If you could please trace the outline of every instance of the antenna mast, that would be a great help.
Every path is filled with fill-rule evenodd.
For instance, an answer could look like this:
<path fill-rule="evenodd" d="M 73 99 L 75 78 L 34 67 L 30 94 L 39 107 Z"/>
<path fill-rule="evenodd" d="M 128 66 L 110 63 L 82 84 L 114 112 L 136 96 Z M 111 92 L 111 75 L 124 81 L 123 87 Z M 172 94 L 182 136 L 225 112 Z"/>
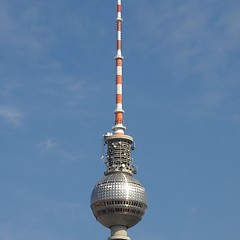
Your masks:
<path fill-rule="evenodd" d="M 115 125 L 113 126 L 114 134 L 124 134 L 124 130 L 127 128 L 123 125 L 123 115 L 124 111 L 122 107 L 122 65 L 123 59 L 121 46 L 122 36 L 122 22 L 121 9 L 122 5 L 121 4 L 121 0 L 118 0 L 117 7 L 117 17 L 116 21 L 117 25 L 117 54 L 115 58 L 116 62 L 116 108 L 114 114 L 115 112 Z"/>

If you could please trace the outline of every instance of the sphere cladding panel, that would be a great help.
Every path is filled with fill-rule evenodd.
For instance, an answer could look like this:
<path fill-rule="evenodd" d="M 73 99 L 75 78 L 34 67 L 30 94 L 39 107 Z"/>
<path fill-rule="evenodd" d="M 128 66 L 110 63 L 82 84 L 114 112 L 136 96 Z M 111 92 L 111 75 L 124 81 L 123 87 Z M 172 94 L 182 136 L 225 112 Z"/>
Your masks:
<path fill-rule="evenodd" d="M 110 199 L 108 200 L 120 199 L 127 200 L 129 199 L 141 202 L 145 204 L 146 204 L 146 195 L 144 187 L 141 185 L 139 181 L 138 181 L 128 174 L 122 173 L 116 173 L 108 175 L 98 182 L 93 190 L 91 198 L 91 204 L 92 204 L 97 201 L 101 200 L 105 200 Z"/>
<path fill-rule="evenodd" d="M 93 190 L 91 198 L 91 204 L 92 210 L 95 216 L 100 223 L 106 227 L 109 227 L 119 225 L 123 225 L 129 228 L 133 226 L 139 222 L 142 218 L 147 207 L 146 199 L 146 195 L 144 187 L 138 181 L 128 174 L 127 173 L 113 173 L 108 175 L 98 182 Z"/>

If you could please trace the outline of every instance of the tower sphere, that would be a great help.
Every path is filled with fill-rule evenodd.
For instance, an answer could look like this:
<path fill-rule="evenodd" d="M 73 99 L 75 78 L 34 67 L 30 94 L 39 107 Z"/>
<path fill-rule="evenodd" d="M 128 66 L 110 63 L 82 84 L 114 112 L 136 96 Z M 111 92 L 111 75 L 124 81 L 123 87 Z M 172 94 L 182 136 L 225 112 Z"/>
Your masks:
<path fill-rule="evenodd" d="M 106 176 L 97 183 L 94 188 L 91 197 L 91 207 L 94 214 L 96 218 L 100 223 L 106 227 L 110 228 L 114 226 L 124 226 L 129 228 L 137 224 L 142 218 L 147 207 L 146 198 L 146 193 L 144 188 L 139 181 L 135 179 L 128 173 L 120 172 L 116 172 Z"/>

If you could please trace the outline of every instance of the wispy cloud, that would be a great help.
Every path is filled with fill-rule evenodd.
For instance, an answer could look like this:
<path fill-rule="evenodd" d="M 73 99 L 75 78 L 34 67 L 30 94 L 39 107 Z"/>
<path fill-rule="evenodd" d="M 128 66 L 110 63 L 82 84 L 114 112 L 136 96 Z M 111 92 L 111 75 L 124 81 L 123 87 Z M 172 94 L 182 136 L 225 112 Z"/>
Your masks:
<path fill-rule="evenodd" d="M 188 206 L 186 209 L 187 213 L 192 216 L 195 216 L 198 212 L 199 209 L 197 207 L 193 206 Z"/>
<path fill-rule="evenodd" d="M 99 92 L 97 80 L 97 75 L 90 71 L 86 70 L 89 66 L 86 62 L 86 58 L 90 58 L 89 48 L 92 55 L 92 46 L 97 47 L 96 42 L 96 38 L 103 36 L 104 27 L 101 27 L 102 22 L 95 18 L 92 20 L 93 15 L 86 12 L 93 4 L 88 1 L 78 2 L 78 10 L 72 9 L 72 5 L 67 1 L 62 1 L 56 9 L 55 4 L 44 1 L 40 3 L 35 1 L 24 1 L 21 4 L 4 0 L 0 2 L 0 30 L 1 34 L 0 43 L 0 49 L 1 53 L 0 62 L 0 72 L 1 80 L 0 96 L 3 100 L 2 102 L 12 105 L 19 104 L 23 109 L 27 109 L 31 116 L 36 118 L 37 115 L 46 115 L 50 117 L 57 112 L 67 116 L 75 114 L 77 109 L 81 119 L 97 113 L 97 111 L 89 111 L 89 107 L 95 99 L 95 92 Z M 12 111 L 12 115 L 5 110 L 0 114 L 17 126 L 20 122 L 21 117 Z M 66 9 L 71 9 L 74 11 L 66 11 Z M 33 118 L 29 118 L 31 122 Z"/>
<path fill-rule="evenodd" d="M 12 213 L 4 212 L 7 216 L 4 222 L 1 218 L 0 225 L 0 240 L 38 240 L 42 239 L 49 240 L 66 240 L 66 235 L 59 228 L 64 225 L 68 229 L 75 225 L 79 226 L 79 222 L 86 220 L 89 216 L 89 208 L 84 205 L 86 203 L 80 203 L 77 201 L 71 201 L 66 199 L 54 198 L 45 195 L 35 191 L 31 191 L 24 189 L 11 189 L 10 191 L 12 195 L 16 200 L 9 211 Z M 68 237 L 67 239 L 76 239 L 74 234 Z M 13 211 L 15 216 L 11 216 Z"/>
<path fill-rule="evenodd" d="M 16 9 L 16 5 L 10 3 L 6 1 L 1 1 L 0 6 L 0 29 L 1 33 L 0 46 L 3 50 L 7 49 L 9 55 L 9 52 L 16 54 L 24 55 L 31 54 L 31 56 L 37 53 L 38 55 L 43 53 L 49 46 L 53 42 L 54 36 L 53 32 L 50 30 L 49 26 L 41 24 L 44 22 L 39 20 L 44 16 L 38 7 L 34 6 L 29 6 L 29 5 L 22 9 L 23 5 L 18 8 L 20 9 Z"/>
<path fill-rule="evenodd" d="M 240 72 L 240 63 L 239 59 L 240 49 L 240 12 L 237 1 L 232 0 L 227 4 L 221 4 L 217 1 L 198 1 L 200 0 L 178 2 L 172 1 L 151 2 L 143 0 L 137 9 L 137 15 L 135 15 L 137 28 L 131 34 L 132 44 L 131 48 L 144 52 L 144 57 L 154 62 L 154 66 L 159 67 L 164 74 L 170 87 L 190 85 L 192 91 L 186 91 L 183 102 L 179 98 L 176 109 L 181 109 L 186 114 L 198 116 L 208 116 L 214 114 L 219 117 L 227 114 L 230 119 L 239 112 L 239 108 L 240 100 L 238 91 L 235 90 L 240 88 L 239 76 Z M 154 79 L 155 75 L 149 77 Z"/>
<path fill-rule="evenodd" d="M 49 85 L 49 88 L 44 88 L 45 93 L 52 96 L 53 97 L 57 97 L 61 100 L 64 100 L 64 105 L 71 106 L 77 105 L 78 106 L 82 104 L 86 99 L 90 99 L 90 89 L 93 88 L 93 87 L 90 80 L 87 84 L 86 80 L 79 79 L 74 76 L 68 75 L 64 76 L 54 77 L 47 77 L 45 80 L 45 85 Z"/>
<path fill-rule="evenodd" d="M 73 153 L 72 151 L 65 149 L 66 148 L 55 139 L 51 138 L 48 138 L 44 140 L 37 144 L 37 147 L 38 151 L 42 154 L 51 154 L 55 155 L 60 163 L 73 162 L 84 159 L 84 153 Z"/>
<path fill-rule="evenodd" d="M 46 239 L 44 240 L 49 240 L 64 239 L 59 236 L 53 236 L 55 235 L 49 232 L 46 232 L 38 230 L 30 229 L 17 226 L 16 226 L 13 224 L 0 224 L 0 238 L 4 240 L 21 240 L 23 239 L 28 240 L 32 240 L 32 239 L 37 240 Z"/>
<path fill-rule="evenodd" d="M 227 60 L 226 58 L 230 50 L 239 49 L 240 31 L 240 27 L 237 23 L 240 19 L 240 12 L 238 8 L 229 8 L 221 9 L 216 0 L 211 3 L 206 3 L 198 1 L 186 1 L 177 3 L 173 3 L 168 1 L 161 1 L 161 3 L 151 3 L 144 0 L 138 9 L 137 22 L 139 24 L 135 32 L 139 40 L 134 42 L 136 48 L 140 43 L 144 49 L 145 54 L 158 55 L 167 50 L 169 58 L 163 59 L 166 64 L 174 64 L 175 72 L 178 63 L 180 68 L 184 66 L 183 63 L 191 63 L 192 59 L 196 63 L 190 65 L 195 67 L 187 71 L 194 71 L 204 68 L 210 68 L 219 64 Z"/>
<path fill-rule="evenodd" d="M 43 1 L 40 3 L 33 1 L 28 1 L 21 4 L 16 3 L 12 3 L 6 0 L 0 1 L 0 29 L 1 33 L 0 46 L 3 52 L 8 51 L 8 56 L 10 52 L 14 56 L 29 56 L 33 59 L 41 57 L 45 58 L 49 57 L 49 50 L 54 49 L 56 45 L 62 48 L 57 44 L 62 44 L 62 39 L 70 36 L 74 39 L 77 35 L 78 40 L 94 38 L 92 33 L 95 29 L 95 34 L 103 35 L 101 34 L 102 28 L 96 26 L 99 25 L 99 21 L 95 20 L 94 22 L 90 20 L 90 16 L 80 8 L 77 12 L 78 13 L 65 11 L 69 4 L 67 1 L 63 4 L 59 4 L 57 12 L 56 10 L 55 3 Z"/>
<path fill-rule="evenodd" d="M 38 144 L 38 148 L 42 151 L 44 152 L 53 150 L 59 147 L 58 146 L 58 145 L 55 140 L 51 139 L 47 139 L 43 141 Z"/>
<path fill-rule="evenodd" d="M 17 107 L 7 106 L 0 106 L 0 118 L 10 124 L 14 127 L 20 127 L 22 123 L 24 116 L 23 112 L 16 108 Z"/>
<path fill-rule="evenodd" d="M 206 93 L 201 97 L 200 101 L 203 106 L 209 108 L 215 108 L 219 106 L 225 99 L 223 98 L 225 98 L 224 93 L 216 92 L 217 93 L 211 92 L 207 93 Z"/>

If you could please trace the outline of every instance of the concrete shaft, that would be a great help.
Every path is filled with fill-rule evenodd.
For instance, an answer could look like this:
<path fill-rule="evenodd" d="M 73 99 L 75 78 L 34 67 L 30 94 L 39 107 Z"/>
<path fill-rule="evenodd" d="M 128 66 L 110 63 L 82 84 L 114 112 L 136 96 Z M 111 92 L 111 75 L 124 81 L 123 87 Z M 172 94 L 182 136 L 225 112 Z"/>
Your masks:
<path fill-rule="evenodd" d="M 111 227 L 111 237 L 108 238 L 108 240 L 132 240 L 128 237 L 127 232 L 127 228 L 124 226 L 115 226 Z"/>

